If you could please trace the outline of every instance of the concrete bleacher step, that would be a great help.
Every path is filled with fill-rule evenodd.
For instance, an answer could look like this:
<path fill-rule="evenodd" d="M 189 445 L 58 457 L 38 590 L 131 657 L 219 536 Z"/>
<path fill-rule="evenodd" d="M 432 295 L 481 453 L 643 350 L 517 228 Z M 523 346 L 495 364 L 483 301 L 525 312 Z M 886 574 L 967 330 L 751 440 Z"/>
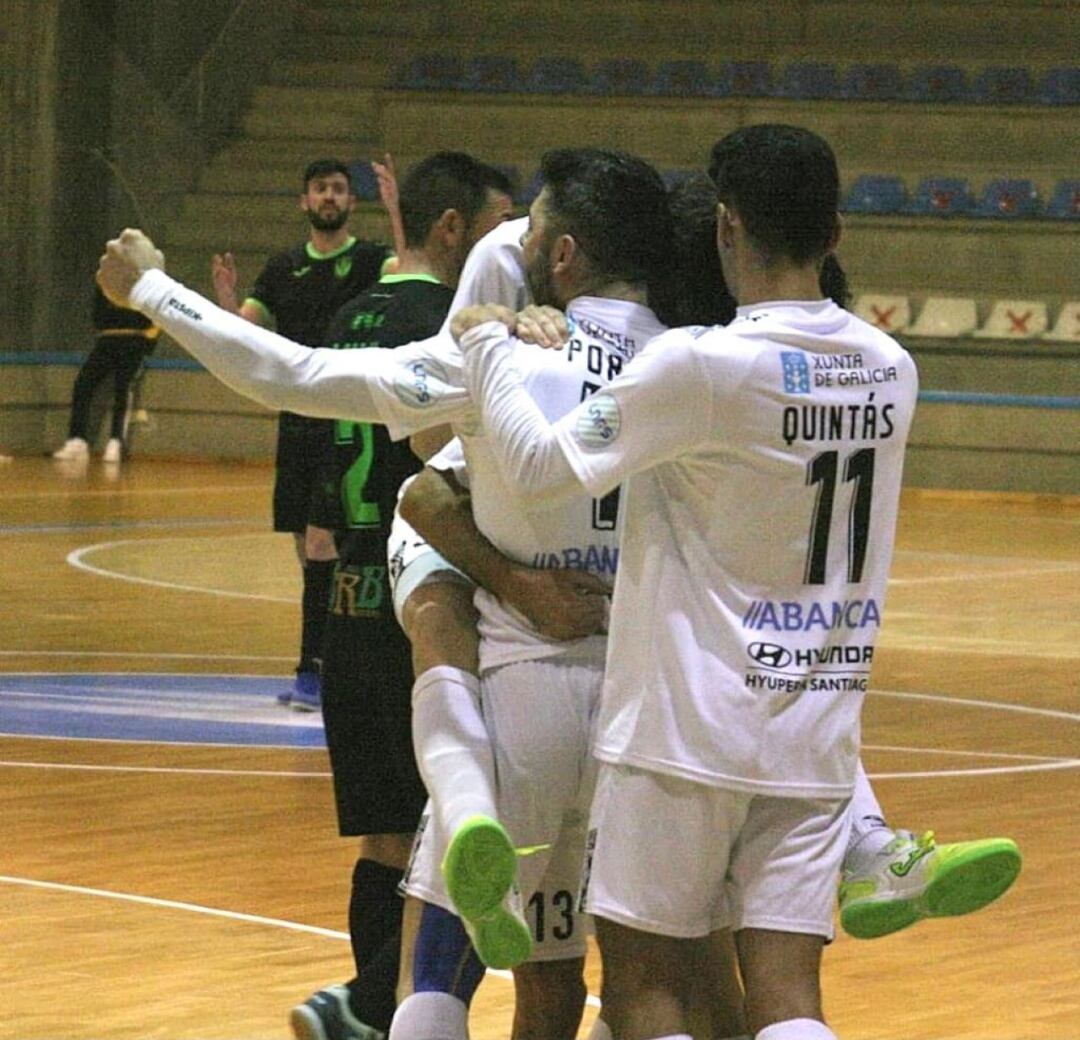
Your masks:
<path fill-rule="evenodd" d="M 166 241 L 166 251 L 180 248 L 204 251 L 208 261 L 210 254 L 224 249 L 266 252 L 277 252 L 306 239 L 309 226 L 297 207 L 295 198 L 280 196 L 227 196 L 193 195 L 184 200 L 184 212 L 171 228 Z M 378 204 L 359 204 L 351 224 L 355 234 L 389 242 L 388 219 Z"/>
<path fill-rule="evenodd" d="M 903 171 L 914 178 L 950 172 L 957 161 L 971 168 L 1026 176 L 1029 165 L 1046 184 L 1068 175 L 1075 165 L 1072 111 L 1025 108 L 989 112 L 965 106 L 895 106 L 884 112 L 880 104 L 856 102 L 818 102 L 778 99 L 691 100 L 463 94 L 412 91 L 387 93 L 382 106 L 382 128 L 391 151 L 418 154 L 468 143 L 478 154 L 517 163 L 526 147 L 537 157 L 547 148 L 589 144 L 632 150 L 666 167 L 701 166 L 714 139 L 739 125 L 756 122 L 789 122 L 815 129 L 833 143 L 844 173 Z"/>
<path fill-rule="evenodd" d="M 241 123 L 242 131 L 251 137 L 377 137 L 381 123 L 382 101 L 379 91 L 321 87 L 264 85 L 257 87 L 253 93 L 249 107 Z"/>
<path fill-rule="evenodd" d="M 333 60 L 312 60 L 283 56 L 271 64 L 268 75 L 268 84 L 273 85 L 295 87 L 370 89 L 386 87 L 391 83 L 397 70 L 397 64 L 385 55 L 373 55 L 365 52 L 348 61 L 335 51 Z"/>
<path fill-rule="evenodd" d="M 314 157 L 339 157 L 345 162 L 381 155 L 380 140 L 369 135 L 329 136 L 319 137 L 303 136 L 284 139 L 265 137 L 255 138 L 237 137 L 224 146 L 205 167 L 199 182 L 200 190 L 218 192 L 235 192 L 251 178 L 251 191 L 297 195 L 301 192 L 300 180 L 303 170 Z"/>
<path fill-rule="evenodd" d="M 580 57 L 590 46 L 610 47 L 634 57 L 644 44 L 652 56 L 673 49 L 672 57 L 718 59 L 730 57 L 776 61 L 805 57 L 850 63 L 857 52 L 872 52 L 875 60 L 909 63 L 1018 64 L 1018 53 L 1043 66 L 1075 63 L 1075 5 L 1063 0 L 1035 4 L 1003 0 L 977 5 L 918 0 L 903 4 L 853 3 L 848 0 L 792 0 L 779 14 L 775 5 L 749 0 L 631 0 L 555 0 L 541 5 L 532 0 L 456 0 L 452 3 L 427 0 L 399 0 L 356 5 L 305 0 L 289 53 L 317 58 L 326 52 L 328 38 L 344 44 L 365 35 L 386 37 L 388 49 L 396 53 L 418 38 L 428 41 L 428 50 L 449 49 L 454 39 L 467 39 L 477 51 L 480 36 L 495 54 L 523 39 L 545 40 L 544 53 L 569 53 Z"/>

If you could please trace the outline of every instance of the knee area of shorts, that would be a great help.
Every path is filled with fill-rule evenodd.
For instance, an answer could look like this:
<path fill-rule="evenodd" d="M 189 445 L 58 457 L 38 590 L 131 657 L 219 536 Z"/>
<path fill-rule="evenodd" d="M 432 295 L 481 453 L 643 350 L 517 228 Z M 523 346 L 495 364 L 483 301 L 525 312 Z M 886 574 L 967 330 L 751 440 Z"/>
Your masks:
<path fill-rule="evenodd" d="M 458 581 L 433 581 L 416 588 L 409 594 L 401 609 L 402 625 L 412 639 L 415 628 L 421 636 L 430 626 L 439 625 L 461 626 L 461 628 L 474 627 L 478 615 L 473 604 L 473 588 Z"/>

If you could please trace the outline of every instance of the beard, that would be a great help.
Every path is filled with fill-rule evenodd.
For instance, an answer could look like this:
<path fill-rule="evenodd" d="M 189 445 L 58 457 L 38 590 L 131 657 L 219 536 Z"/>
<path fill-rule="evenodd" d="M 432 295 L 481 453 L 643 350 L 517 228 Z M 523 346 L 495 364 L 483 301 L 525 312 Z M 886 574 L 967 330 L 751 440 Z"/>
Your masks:
<path fill-rule="evenodd" d="M 547 306 L 558 307 L 559 303 L 556 297 L 550 268 L 547 257 L 547 250 L 538 250 L 526 268 L 526 282 L 534 303 L 538 306 Z"/>
<path fill-rule="evenodd" d="M 340 210 L 334 209 L 331 214 L 328 207 L 325 216 L 323 211 L 312 209 L 306 210 L 307 217 L 312 228 L 318 231 L 336 231 L 343 227 L 349 218 L 349 211 L 344 209 Z"/>

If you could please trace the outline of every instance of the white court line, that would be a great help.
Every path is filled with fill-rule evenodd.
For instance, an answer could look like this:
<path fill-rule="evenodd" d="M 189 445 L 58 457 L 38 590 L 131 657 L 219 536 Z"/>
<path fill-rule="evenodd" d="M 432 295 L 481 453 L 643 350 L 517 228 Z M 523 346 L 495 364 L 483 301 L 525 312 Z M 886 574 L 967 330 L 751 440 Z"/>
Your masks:
<path fill-rule="evenodd" d="M 918 754 L 966 757 L 999 758 L 1046 762 L 1074 762 L 1073 758 L 1060 756 L 1039 755 L 937 748 L 927 748 L 891 745 L 863 744 L 862 750 Z"/>
<path fill-rule="evenodd" d="M 330 938 L 349 940 L 347 933 L 285 920 L 265 917 L 189 903 L 54 882 L 45 882 L 32 879 L 0 875 L 0 882 L 80 895 L 87 895 L 167 909 L 174 909 L 232 920 L 269 926 Z"/>
<path fill-rule="evenodd" d="M 326 779 L 332 777 L 331 772 L 285 771 L 166 767 L 120 766 L 84 764 L 12 761 L 12 760 L 0 760 L 0 768 L 54 769 L 59 770 L 98 772 L 163 774 L 178 774 L 216 776 L 291 778 L 309 778 Z"/>
<path fill-rule="evenodd" d="M 905 635 L 885 630 L 878 647 L 894 650 L 920 650 L 926 652 L 945 650 L 960 652 L 983 653 L 993 656 L 1007 653 L 1011 657 L 1022 657 L 1039 659 L 1068 661 L 1080 658 L 1080 645 L 1072 646 L 1060 645 L 1043 647 L 1036 647 L 1024 642 L 997 638 L 982 638 L 959 636 L 929 635 Z M 907 618 L 929 618 L 929 615 L 915 614 L 901 615 Z M 894 616 L 901 616 L 898 611 Z"/>
<path fill-rule="evenodd" d="M 93 658 L 122 658 L 160 660 L 253 661 L 294 661 L 296 656 L 210 654 L 196 653 L 160 652 L 94 651 L 59 651 L 51 649 L 42 650 L 0 650 L 0 657 L 38 657 L 42 656 L 78 658 L 84 657 Z M 35 672 L 22 674 L 51 675 L 76 675 L 81 673 L 61 672 Z M 220 673 L 193 673 L 182 673 L 185 677 L 192 676 L 212 675 Z M 288 678 L 285 676 L 252 676 L 258 678 Z M 145 674 L 151 675 L 167 673 L 116 673 L 136 675 Z"/>
<path fill-rule="evenodd" d="M 54 882 L 47 882 L 11 876 L 0 875 L 0 883 L 19 885 L 47 890 L 129 902 L 157 908 L 178 910 L 242 922 L 267 926 L 344 941 L 351 940 L 348 933 L 281 919 L 272 918 L 226 910 L 189 903 Z M 486 974 L 506 980 L 513 980 L 512 972 L 487 968 Z M 586 1001 L 589 1006 L 600 1007 L 599 997 L 589 994 Z"/>
<path fill-rule="evenodd" d="M 325 745 L 251 743 L 180 741 L 165 741 L 157 739 L 118 738 L 0 732 L 0 738 L 23 740 L 77 742 L 87 744 L 116 744 L 146 746 L 157 748 L 189 747 L 202 749 L 213 748 L 257 750 L 280 750 L 292 752 L 327 752 Z"/>
<path fill-rule="evenodd" d="M 1004 702 L 946 696 L 945 695 L 873 689 L 867 692 L 871 695 L 901 699 L 935 701 L 957 706 L 987 708 L 988 709 L 1064 719 L 1075 722 L 1080 722 L 1080 713 L 1071 712 Z"/>
<path fill-rule="evenodd" d="M 145 546 L 154 543 L 182 541 L 191 542 L 192 538 L 127 539 L 94 544 L 71 551 L 66 558 L 66 562 L 77 569 L 103 577 L 160 588 L 206 594 L 228 598 L 236 598 L 295 605 L 295 597 L 282 597 L 195 586 L 132 575 L 100 568 L 85 562 L 83 557 L 97 551 L 135 544 Z M 250 534 L 218 536 L 219 540 L 230 538 L 250 538 L 257 535 Z"/>
<path fill-rule="evenodd" d="M 1031 567 L 997 571 L 991 570 L 976 572 L 969 572 L 912 578 L 890 578 L 887 584 L 897 586 L 924 585 L 924 584 L 961 581 L 965 582 L 998 579 L 1025 578 L 1068 573 L 1080 571 L 1080 565 L 1065 561 L 1041 567 Z"/>
<path fill-rule="evenodd" d="M 989 776 L 1019 773 L 1042 772 L 1080 767 L 1080 759 L 1073 759 L 1044 763 L 1002 767 L 989 767 L 961 770 L 893 772 L 877 772 L 868 774 L 873 780 L 904 779 L 924 779 L 929 778 Z"/>

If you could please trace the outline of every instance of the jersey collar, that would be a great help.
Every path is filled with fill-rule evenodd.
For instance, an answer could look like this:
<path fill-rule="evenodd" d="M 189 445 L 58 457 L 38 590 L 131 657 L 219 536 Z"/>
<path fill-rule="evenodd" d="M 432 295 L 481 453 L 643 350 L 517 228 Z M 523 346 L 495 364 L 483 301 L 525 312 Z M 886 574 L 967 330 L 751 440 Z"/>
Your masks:
<path fill-rule="evenodd" d="M 325 260 L 334 258 L 340 255 L 354 246 L 357 240 L 354 236 L 350 236 L 343 245 L 332 251 L 324 253 L 317 250 L 309 239 L 305 245 L 305 249 L 308 257 L 314 260 Z"/>

